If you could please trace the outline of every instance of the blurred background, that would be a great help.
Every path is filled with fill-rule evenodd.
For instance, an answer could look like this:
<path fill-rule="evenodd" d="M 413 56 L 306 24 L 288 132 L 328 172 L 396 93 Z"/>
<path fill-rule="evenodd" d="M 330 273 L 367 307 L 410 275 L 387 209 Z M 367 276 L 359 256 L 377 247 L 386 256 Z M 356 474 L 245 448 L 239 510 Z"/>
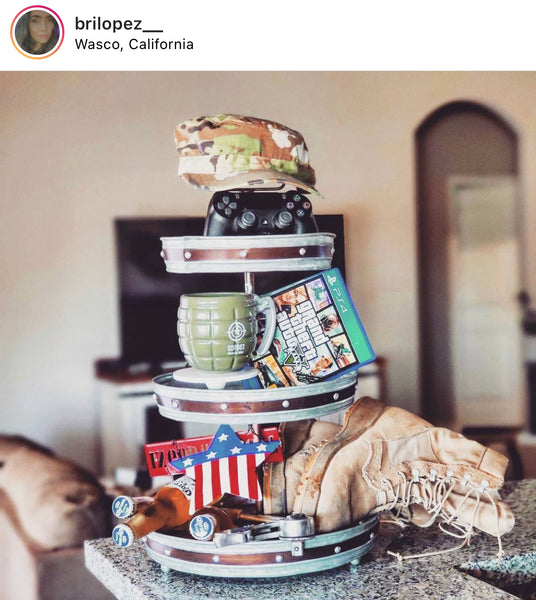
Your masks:
<path fill-rule="evenodd" d="M 5 73 L 1 73 L 0 119 L 2 127 L 1 290 L 0 432 L 22 434 L 71 458 L 100 475 L 104 473 L 103 437 L 127 438 L 140 424 L 119 420 L 106 398 L 120 394 L 114 377 L 95 377 L 95 361 L 121 355 L 118 268 L 114 224 L 115 218 L 205 216 L 211 194 L 194 190 L 177 177 L 178 164 L 172 135 L 175 124 L 188 118 L 227 112 L 270 118 L 300 131 L 306 139 L 322 199 L 314 199 L 314 212 L 344 214 L 346 280 L 376 353 L 382 357 L 382 393 L 389 402 L 424 416 L 436 424 L 471 432 L 485 440 L 522 433 L 530 446 L 534 426 L 527 364 L 535 360 L 529 324 L 522 328 L 536 290 L 536 74 L 527 72 L 151 72 Z"/>

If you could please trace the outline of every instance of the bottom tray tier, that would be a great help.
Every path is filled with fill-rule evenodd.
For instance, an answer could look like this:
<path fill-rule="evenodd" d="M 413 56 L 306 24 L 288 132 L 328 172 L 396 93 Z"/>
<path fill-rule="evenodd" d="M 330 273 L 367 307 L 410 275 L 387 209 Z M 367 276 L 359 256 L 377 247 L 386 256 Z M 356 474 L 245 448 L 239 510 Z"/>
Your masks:
<path fill-rule="evenodd" d="M 297 538 L 255 541 L 218 548 L 213 542 L 189 539 L 158 533 L 151 533 L 146 538 L 146 549 L 149 556 L 161 565 L 164 572 L 171 569 L 191 574 L 213 577 L 232 578 L 270 578 L 304 574 L 332 569 L 350 563 L 357 564 L 362 556 L 371 550 L 378 529 L 379 519 L 377 515 L 372 515 L 355 525 L 346 529 L 299 539 Z"/>

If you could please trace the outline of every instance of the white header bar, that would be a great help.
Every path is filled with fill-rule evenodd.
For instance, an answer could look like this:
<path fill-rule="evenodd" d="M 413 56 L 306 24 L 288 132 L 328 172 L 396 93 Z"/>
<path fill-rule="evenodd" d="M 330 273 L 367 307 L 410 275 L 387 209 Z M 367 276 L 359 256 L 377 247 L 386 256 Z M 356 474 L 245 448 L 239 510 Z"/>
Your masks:
<path fill-rule="evenodd" d="M 44 0 L 44 4 L 27 0 L 3 0 L 0 10 L 1 25 L 0 50 L 3 70 L 95 70 L 112 71 L 269 70 L 285 71 L 304 70 L 532 70 L 536 63 L 533 30 L 532 1 L 458 0 L 443 2 L 432 0 L 386 0 L 317 2 L 298 0 L 271 0 L 270 4 L 244 0 L 177 0 L 173 2 L 141 2 Z M 41 42 L 32 39 L 24 22 L 16 33 L 16 25 L 26 13 L 51 14 L 58 30 L 56 46 L 40 55 L 47 33 L 41 33 Z"/>

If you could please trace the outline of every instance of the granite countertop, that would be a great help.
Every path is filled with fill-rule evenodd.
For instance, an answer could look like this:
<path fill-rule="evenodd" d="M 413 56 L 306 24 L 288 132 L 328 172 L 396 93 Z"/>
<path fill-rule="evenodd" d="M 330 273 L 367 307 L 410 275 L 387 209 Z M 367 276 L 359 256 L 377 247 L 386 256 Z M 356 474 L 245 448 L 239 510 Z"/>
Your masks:
<path fill-rule="evenodd" d="M 360 565 L 346 565 L 326 572 L 281 578 L 224 579 L 185 574 L 174 570 L 166 573 L 147 554 L 143 543 L 139 541 L 126 550 L 116 547 L 110 539 L 88 541 L 85 545 L 86 567 L 120 600 L 185 600 L 222 599 L 288 600 L 351 599 L 453 599 L 490 600 L 518 597 L 533 600 L 536 596 L 536 479 L 506 483 L 500 493 L 516 515 L 516 524 L 513 530 L 502 538 L 504 557 L 499 565 L 497 559 L 498 547 L 496 539 L 484 533 L 476 535 L 469 546 L 449 553 L 399 562 L 387 550 L 407 555 L 456 546 L 457 540 L 432 528 L 422 529 L 412 526 L 402 529 L 397 525 L 381 523 L 372 552 L 362 558 Z M 511 594 L 496 586 L 503 587 L 506 580 Z"/>

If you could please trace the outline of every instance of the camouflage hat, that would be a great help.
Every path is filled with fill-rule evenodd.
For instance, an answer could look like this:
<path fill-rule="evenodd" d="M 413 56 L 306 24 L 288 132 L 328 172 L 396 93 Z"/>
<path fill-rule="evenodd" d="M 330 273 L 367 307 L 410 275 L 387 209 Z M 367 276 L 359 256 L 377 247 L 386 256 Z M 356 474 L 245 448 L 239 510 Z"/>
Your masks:
<path fill-rule="evenodd" d="M 314 189 L 315 173 L 309 163 L 308 149 L 302 135 L 296 131 L 278 123 L 258 118 L 224 114 L 212 117 L 205 116 L 185 121 L 176 126 L 174 134 L 179 157 L 179 175 L 189 184 L 199 189 L 215 191 L 282 184 L 290 184 L 302 190 L 321 195 Z"/>

